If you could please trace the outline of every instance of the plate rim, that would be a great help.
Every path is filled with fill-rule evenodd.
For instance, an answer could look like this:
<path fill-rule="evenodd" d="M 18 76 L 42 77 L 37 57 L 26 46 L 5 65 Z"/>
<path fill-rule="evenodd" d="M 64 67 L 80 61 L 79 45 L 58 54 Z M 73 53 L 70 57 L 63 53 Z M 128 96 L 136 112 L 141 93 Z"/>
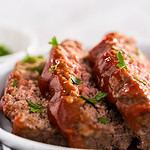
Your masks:
<path fill-rule="evenodd" d="M 35 141 L 25 138 L 21 137 L 11 133 L 0 127 L 0 139 L 4 145 L 8 146 L 12 148 L 18 148 L 16 149 L 20 148 L 19 149 L 21 148 L 22 150 L 22 144 L 26 144 L 30 145 L 30 147 L 31 149 L 31 145 L 34 149 L 32 150 L 39 150 L 39 148 L 42 148 L 44 150 L 82 150 L 84 149 L 72 148 L 60 146 L 49 144 L 44 143 Z M 25 146 L 25 149 L 29 148 L 28 146 Z M 12 146 L 14 145 L 17 147 Z M 8 142 L 9 141 L 11 142 Z M 16 142 L 17 141 L 19 142 Z M 19 143 L 20 142 L 22 143 Z"/>

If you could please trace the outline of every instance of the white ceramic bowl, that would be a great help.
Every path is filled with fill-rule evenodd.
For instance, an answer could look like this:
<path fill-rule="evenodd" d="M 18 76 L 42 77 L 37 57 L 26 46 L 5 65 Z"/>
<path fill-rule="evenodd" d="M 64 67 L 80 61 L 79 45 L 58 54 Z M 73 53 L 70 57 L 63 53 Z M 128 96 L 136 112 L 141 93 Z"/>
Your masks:
<path fill-rule="evenodd" d="M 82 150 L 80 149 L 69 148 L 58 146 L 47 144 L 42 143 L 26 139 L 15 135 L 10 133 L 11 126 L 8 120 L 1 114 L 0 115 L 0 120 L 1 124 L 0 124 L 2 128 L 0 128 L 0 141 L 7 146 L 11 148 L 13 148 L 17 150 Z"/>
<path fill-rule="evenodd" d="M 31 48 L 32 47 L 36 47 L 37 45 L 37 40 L 33 34 L 34 33 L 30 33 L 26 31 L 23 31 L 16 29 L 8 27 L 0 27 L 0 44 L 3 44 L 10 48 L 10 49 L 12 53 L 12 54 L 4 56 L 0 56 L 0 64 L 3 63 L 7 63 L 8 61 L 9 60 L 13 58 L 13 60 L 17 60 L 17 59 L 22 57 L 25 53 L 26 50 Z"/>
<path fill-rule="evenodd" d="M 1 63 L 0 66 L 0 71 L 1 69 L 0 74 L 0 97 L 1 95 L 3 92 L 3 91 L 7 77 L 10 72 L 14 67 L 14 66 L 16 63 L 18 61 L 25 57 L 26 53 L 22 52 L 24 53 L 20 53 L 18 54 L 19 56 L 14 57 L 10 57 L 12 58 L 8 60 L 10 61 L 4 60 L 8 62 L 4 63 Z M 44 45 L 46 46 L 43 46 L 39 48 L 34 49 L 32 48 L 28 50 L 28 54 L 33 55 L 44 55 L 46 58 L 48 55 L 50 47 L 49 45 Z"/>
<path fill-rule="evenodd" d="M 57 146 L 46 144 L 42 144 L 44 143 L 37 142 L 20 137 L 13 134 L 11 134 L 11 125 L 9 121 L 4 117 L 2 113 L 0 113 L 0 141 L 3 141 L 1 142 L 9 147 L 19 150 L 80 150 L 78 149 L 69 148 Z M 10 71 L 13 69 L 15 62 L 13 61 L 12 63 L 8 63 L 0 66 L 0 96 L 2 93 L 2 89 L 4 89 L 5 83 L 5 82 Z M 139 44 L 142 46 L 140 46 L 141 48 L 146 54 L 150 59 L 150 51 L 149 53 L 150 45 L 148 41 L 148 44 Z M 144 43 L 145 40 L 141 41 Z M 45 50 L 40 49 L 42 51 L 44 51 Z M 46 49 L 45 52 L 47 52 L 47 50 Z"/>

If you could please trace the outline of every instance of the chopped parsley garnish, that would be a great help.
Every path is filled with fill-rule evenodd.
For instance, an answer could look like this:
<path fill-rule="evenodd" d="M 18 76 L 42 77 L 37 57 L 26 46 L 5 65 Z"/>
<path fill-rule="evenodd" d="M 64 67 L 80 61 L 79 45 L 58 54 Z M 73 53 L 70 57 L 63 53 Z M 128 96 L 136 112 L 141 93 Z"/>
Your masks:
<path fill-rule="evenodd" d="M 50 73 L 55 71 L 57 69 L 58 65 L 59 64 L 54 64 L 56 65 L 53 65 L 48 69 Z"/>
<path fill-rule="evenodd" d="M 38 60 L 43 59 L 43 56 L 39 55 L 40 56 L 36 56 L 26 55 L 24 59 L 23 60 L 24 63 L 36 63 Z"/>
<path fill-rule="evenodd" d="M 96 105 L 97 102 L 96 99 L 88 98 L 82 95 L 79 97 L 85 100 L 85 101 L 94 105 Z"/>
<path fill-rule="evenodd" d="M 125 54 L 125 50 L 123 48 L 117 47 L 114 45 L 113 44 L 112 49 L 114 49 L 114 50 L 119 52 L 120 50 L 120 53 L 124 54 L 123 53 Z M 129 58 L 133 60 L 132 56 L 131 56 L 126 53 L 126 54 Z M 119 65 L 118 67 L 120 68 Z M 122 55 L 122 57 L 123 57 L 123 56 Z"/>
<path fill-rule="evenodd" d="M 41 113 L 43 109 L 43 106 L 40 104 L 34 103 L 30 100 L 27 100 L 27 102 L 31 112 L 36 113 Z"/>
<path fill-rule="evenodd" d="M 23 62 L 28 63 L 35 63 L 36 62 L 36 58 L 32 56 L 28 55 L 23 59 Z"/>
<path fill-rule="evenodd" d="M 118 62 L 117 66 L 122 69 L 123 68 L 127 68 L 127 67 L 124 60 L 122 53 L 119 51 L 118 50 L 117 57 L 119 64 Z"/>
<path fill-rule="evenodd" d="M 12 53 L 10 49 L 4 45 L 1 44 L 0 47 L 0 56 L 3 56 L 8 55 Z"/>
<path fill-rule="evenodd" d="M 56 37 L 55 36 L 53 37 L 52 38 L 49 42 L 50 45 L 51 43 L 52 47 L 54 47 L 58 46 L 58 42 Z"/>
<path fill-rule="evenodd" d="M 12 83 L 13 88 L 14 87 L 17 87 L 18 83 L 17 79 L 14 79 Z"/>
<path fill-rule="evenodd" d="M 103 92 L 101 92 L 101 91 L 97 93 L 95 97 L 91 98 L 87 98 L 87 97 L 81 95 L 80 97 L 85 100 L 89 103 L 94 104 L 92 105 L 96 105 L 98 102 L 103 100 L 103 97 L 104 99 L 107 95 L 107 93 Z"/>
<path fill-rule="evenodd" d="M 72 83 L 78 85 L 81 83 L 81 80 L 78 78 L 72 75 L 71 78 Z"/>
<path fill-rule="evenodd" d="M 104 124 L 108 124 L 109 123 L 109 119 L 106 117 L 102 117 L 98 118 L 99 123 Z"/>
<path fill-rule="evenodd" d="M 107 95 L 107 93 L 103 92 L 102 93 L 101 91 L 97 93 L 95 97 L 96 100 L 98 101 L 106 97 Z"/>
<path fill-rule="evenodd" d="M 43 70 L 43 66 L 37 66 L 30 69 L 30 70 L 35 72 L 39 72 L 37 73 L 41 74 Z"/>
<path fill-rule="evenodd" d="M 37 59 L 44 59 L 43 55 L 39 55 L 34 57 L 37 57 Z"/>
<path fill-rule="evenodd" d="M 144 85 L 147 85 L 145 82 L 141 80 L 136 77 L 135 78 L 136 80 Z"/>

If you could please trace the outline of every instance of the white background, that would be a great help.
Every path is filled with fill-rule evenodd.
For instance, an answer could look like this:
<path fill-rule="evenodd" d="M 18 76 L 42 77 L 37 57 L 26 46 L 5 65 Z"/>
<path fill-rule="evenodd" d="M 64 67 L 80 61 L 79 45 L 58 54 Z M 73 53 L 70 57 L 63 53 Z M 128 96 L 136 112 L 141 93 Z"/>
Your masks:
<path fill-rule="evenodd" d="M 33 32 L 39 40 L 39 44 L 42 45 L 47 44 L 50 38 L 54 35 L 56 35 L 58 39 L 70 38 L 78 39 L 85 43 L 90 45 L 94 43 L 99 40 L 104 33 L 111 31 L 118 31 L 131 34 L 135 36 L 150 38 L 150 0 L 0 0 L 0 26 L 7 26 L 15 28 L 22 29 Z"/>

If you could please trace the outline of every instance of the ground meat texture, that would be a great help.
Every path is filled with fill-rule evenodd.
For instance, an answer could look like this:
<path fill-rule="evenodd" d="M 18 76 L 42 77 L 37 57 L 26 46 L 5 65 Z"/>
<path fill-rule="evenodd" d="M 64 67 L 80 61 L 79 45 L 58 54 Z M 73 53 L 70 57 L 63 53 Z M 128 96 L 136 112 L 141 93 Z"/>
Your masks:
<path fill-rule="evenodd" d="M 116 110 L 108 109 L 104 101 L 99 102 L 94 106 L 82 98 L 81 99 L 81 95 L 90 98 L 94 97 L 98 91 L 93 81 L 91 69 L 87 58 L 80 43 L 75 41 L 67 40 L 57 46 L 53 47 L 50 53 L 49 59 L 46 64 L 40 79 L 39 84 L 41 91 L 46 98 L 49 98 L 48 113 L 50 122 L 59 129 L 62 134 L 67 140 L 70 147 L 105 150 L 110 150 L 115 149 L 126 150 L 130 144 L 132 139 L 132 133 L 127 127 L 124 121 L 120 118 L 116 112 Z M 108 119 L 109 123 L 104 124 L 98 120 L 103 117 L 105 117 Z M 79 83 L 72 81 L 72 76 L 81 81 Z"/>
<path fill-rule="evenodd" d="M 26 63 L 22 61 L 17 63 L 14 69 L 10 74 L 8 78 L 7 84 L 5 90 L 4 95 L 2 98 L 2 106 L 4 114 L 11 120 L 12 124 L 12 132 L 17 135 L 34 140 L 41 142 L 53 144 L 58 145 L 66 145 L 64 138 L 53 128 L 51 126 L 49 122 L 47 114 L 47 110 L 48 100 L 43 97 L 42 96 L 39 89 L 38 84 L 38 79 L 40 75 L 38 70 L 40 69 L 38 68 L 43 68 L 46 61 L 42 59 L 35 63 Z M 29 107 L 28 100 L 29 100 L 36 104 L 40 104 L 43 107 L 42 112 L 31 112 Z M 39 69 L 34 69 L 37 68 Z"/>
<path fill-rule="evenodd" d="M 93 69 L 99 88 L 103 90 L 108 93 L 108 101 L 116 105 L 119 110 L 122 114 L 125 119 L 128 123 L 129 126 L 140 139 L 141 141 L 141 147 L 146 150 L 150 149 L 150 63 L 136 47 L 136 42 L 132 39 L 124 35 L 117 33 L 111 33 L 106 35 L 104 39 L 97 46 L 91 50 L 90 55 L 90 59 L 93 65 Z M 121 68 L 119 65 L 121 60 L 125 62 L 121 62 L 124 66 Z M 120 61 L 118 57 L 119 52 L 122 56 Z"/>

